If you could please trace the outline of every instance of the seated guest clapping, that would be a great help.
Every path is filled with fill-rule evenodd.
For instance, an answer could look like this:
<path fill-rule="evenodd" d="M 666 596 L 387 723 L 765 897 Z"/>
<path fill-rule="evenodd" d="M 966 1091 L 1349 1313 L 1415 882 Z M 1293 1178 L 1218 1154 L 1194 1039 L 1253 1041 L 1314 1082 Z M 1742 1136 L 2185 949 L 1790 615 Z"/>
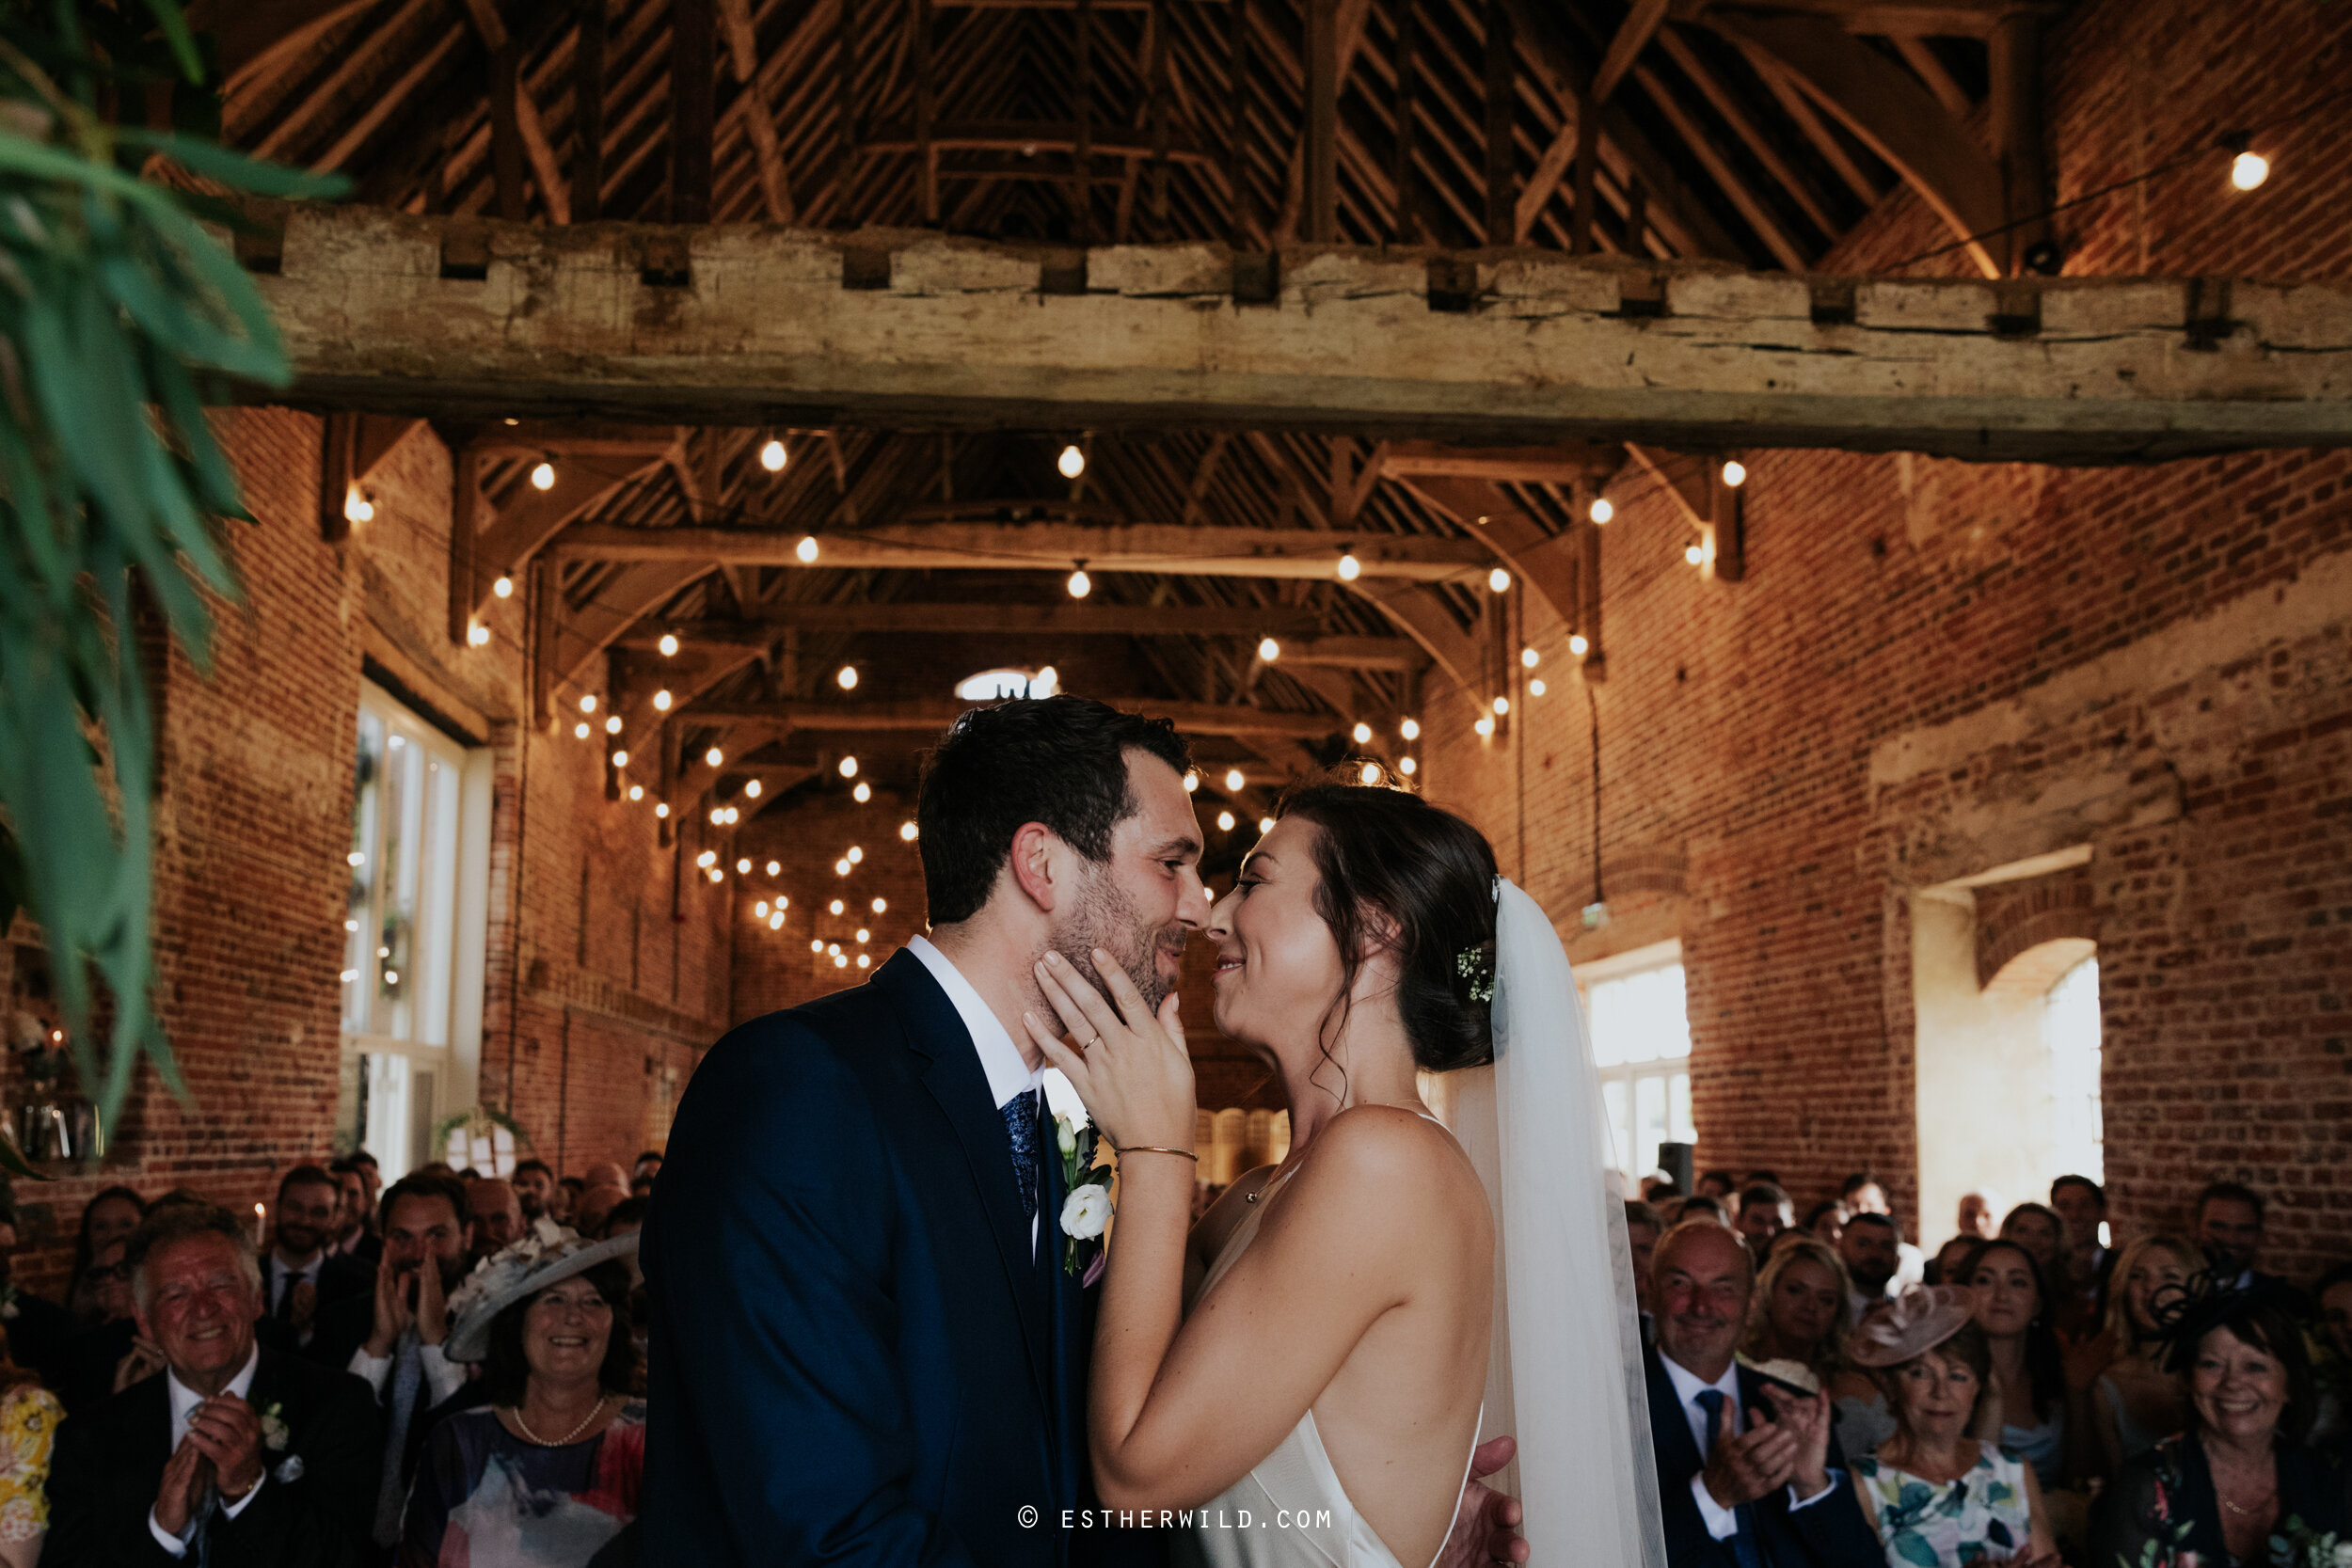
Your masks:
<path fill-rule="evenodd" d="M 1815 1392 L 1827 1388 L 1838 1367 L 1849 1286 L 1842 1264 L 1827 1245 L 1802 1233 L 1785 1232 L 1793 1239 L 1775 1240 L 1760 1275 L 1749 1323 L 1740 1344 L 1740 1355 L 1753 1366 L 1780 1361 L 1804 1368 L 1812 1378 Z"/>
<path fill-rule="evenodd" d="M 1652 1437 L 1671 1568 L 1874 1568 L 1883 1560 L 1850 1486 L 1843 1484 L 1842 1459 L 1830 1430 L 1828 1402 L 1737 1364 L 1734 1352 L 1747 1317 L 1754 1275 L 1748 1251 L 1729 1229 L 1709 1221 L 1681 1224 L 1659 1243 L 1653 1259 L 1653 1291 L 1660 1310 L 1657 1349 L 1645 1355 Z"/>
<path fill-rule="evenodd" d="M 635 1231 L 602 1242 L 587 1242 L 543 1220 L 539 1230 L 494 1256 L 456 1291 L 447 1354 L 456 1361 L 479 1363 L 490 1407 L 450 1415 L 435 1428 L 410 1491 L 397 1560 L 399 1568 L 582 1568 L 636 1518 L 644 1466 L 644 1406 L 635 1396 L 638 1357 L 630 1329 L 628 1258 L 639 1244 Z"/>
<path fill-rule="evenodd" d="M 240 1568 L 356 1568 L 363 1560 L 378 1431 L 373 1402 L 360 1380 L 255 1344 L 254 1328 L 262 1307 L 259 1260 L 235 1217 L 215 1206 L 171 1205 L 151 1212 L 128 1243 L 141 1332 L 159 1347 L 167 1369 L 62 1423 L 49 1484 L 51 1525 L 45 1560 L 76 1568 L 160 1563 L 185 1558 Z"/>
<path fill-rule="evenodd" d="M 2292 1293 L 2267 1285 L 2248 1291 L 2212 1290 L 2201 1277 L 2188 1293 L 2158 1302 L 2157 1316 L 2166 1323 L 2167 1368 L 2185 1378 L 2190 1412 L 2188 1427 L 2129 1462 L 2103 1496 L 2091 1545 L 2095 1563 L 2196 1562 L 2203 1568 L 2312 1560 L 2310 1544 L 2348 1528 L 2344 1479 L 2340 1469 L 2304 1442 L 2314 1399 L 2301 1332 L 2289 1315 Z"/>
<path fill-rule="evenodd" d="M 2149 1235 L 2125 1247 L 2114 1265 L 2106 1332 L 2115 1355 L 2091 1388 L 2091 1424 L 2097 1446 L 2097 1473 L 2111 1483 L 2126 1464 L 2184 1427 L 2187 1406 L 2180 1380 L 2163 1367 L 2167 1348 L 2154 1314 L 2159 1304 L 2181 1294 L 2202 1262 L 2193 1243 L 2177 1238 Z"/>
<path fill-rule="evenodd" d="M 1969 1293 L 1952 1287 L 1915 1287 L 1867 1313 L 1848 1342 L 1848 1356 L 1881 1381 L 1897 1426 L 1873 1455 L 1854 1459 L 1854 1484 L 1893 1568 L 1960 1568 L 1960 1564 L 2006 1560 L 2031 1568 L 2058 1568 L 2058 1560 L 2036 1475 L 2021 1455 L 1969 1434 L 1991 1387 L 1992 1354 L 1982 1332 L 1972 1322 Z"/>

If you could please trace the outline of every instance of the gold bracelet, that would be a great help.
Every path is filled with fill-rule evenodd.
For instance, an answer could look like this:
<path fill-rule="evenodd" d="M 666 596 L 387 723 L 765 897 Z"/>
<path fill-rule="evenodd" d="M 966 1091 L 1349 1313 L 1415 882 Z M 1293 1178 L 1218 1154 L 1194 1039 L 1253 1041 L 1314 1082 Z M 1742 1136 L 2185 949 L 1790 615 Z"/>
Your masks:
<path fill-rule="evenodd" d="M 1184 1157 L 1198 1164 L 1198 1155 L 1195 1151 L 1173 1148 L 1154 1146 L 1132 1146 L 1121 1148 L 1113 1144 L 1114 1152 L 1122 1157 L 1131 1152 L 1158 1152 Z"/>

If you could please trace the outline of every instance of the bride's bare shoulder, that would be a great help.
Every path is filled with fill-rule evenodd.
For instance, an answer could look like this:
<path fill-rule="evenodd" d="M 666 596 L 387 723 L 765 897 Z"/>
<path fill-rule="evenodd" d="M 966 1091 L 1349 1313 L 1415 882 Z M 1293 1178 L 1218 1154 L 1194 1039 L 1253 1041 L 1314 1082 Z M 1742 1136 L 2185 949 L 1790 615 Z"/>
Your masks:
<path fill-rule="evenodd" d="M 1411 1193 L 1448 1202 L 1479 1189 L 1475 1172 L 1451 1133 L 1430 1118 L 1395 1105 L 1360 1105 L 1343 1112 L 1320 1129 L 1307 1164 L 1318 1168 L 1327 1191 L 1336 1188 L 1345 1200 L 1385 1205 Z"/>

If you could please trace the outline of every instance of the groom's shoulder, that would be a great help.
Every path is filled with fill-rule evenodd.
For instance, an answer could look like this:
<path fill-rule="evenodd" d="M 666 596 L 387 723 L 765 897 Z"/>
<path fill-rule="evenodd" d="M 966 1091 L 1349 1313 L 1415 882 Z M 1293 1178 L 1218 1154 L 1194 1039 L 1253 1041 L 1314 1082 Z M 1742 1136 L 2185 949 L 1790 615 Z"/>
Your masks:
<path fill-rule="evenodd" d="M 781 1096 L 803 1103 L 853 1095 L 889 1094 L 892 1084 L 908 1071 L 903 1031 L 886 999 L 868 985 L 750 1020 L 730 1031 L 707 1052 L 689 1083 L 689 1090 L 702 1089 L 704 1098 L 757 1102 Z"/>

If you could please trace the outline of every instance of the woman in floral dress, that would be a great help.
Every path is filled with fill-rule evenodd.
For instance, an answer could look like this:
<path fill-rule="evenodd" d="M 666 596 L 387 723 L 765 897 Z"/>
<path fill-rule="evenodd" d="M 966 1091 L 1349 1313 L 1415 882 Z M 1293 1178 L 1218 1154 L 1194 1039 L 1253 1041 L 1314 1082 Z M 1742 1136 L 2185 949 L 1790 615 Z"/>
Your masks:
<path fill-rule="evenodd" d="M 2059 1568 L 2035 1471 L 2016 1452 L 1967 1435 L 1991 1382 L 1993 1357 L 1983 1332 L 1972 1321 L 1967 1292 L 1948 1287 L 1916 1287 L 1867 1313 L 1848 1344 L 1851 1360 L 1872 1370 L 1883 1388 L 1897 1426 L 1874 1454 L 1853 1460 L 1853 1484 L 1894 1568 L 1954 1568 L 1979 1562 L 2012 1562 L 2020 1568 Z"/>
<path fill-rule="evenodd" d="M 55 1395 L 40 1386 L 35 1373 L 16 1366 L 8 1355 L 4 1335 L 0 1339 L 0 1568 L 35 1568 L 50 1521 L 45 1489 L 57 1426 L 64 1418 L 63 1406 Z"/>

